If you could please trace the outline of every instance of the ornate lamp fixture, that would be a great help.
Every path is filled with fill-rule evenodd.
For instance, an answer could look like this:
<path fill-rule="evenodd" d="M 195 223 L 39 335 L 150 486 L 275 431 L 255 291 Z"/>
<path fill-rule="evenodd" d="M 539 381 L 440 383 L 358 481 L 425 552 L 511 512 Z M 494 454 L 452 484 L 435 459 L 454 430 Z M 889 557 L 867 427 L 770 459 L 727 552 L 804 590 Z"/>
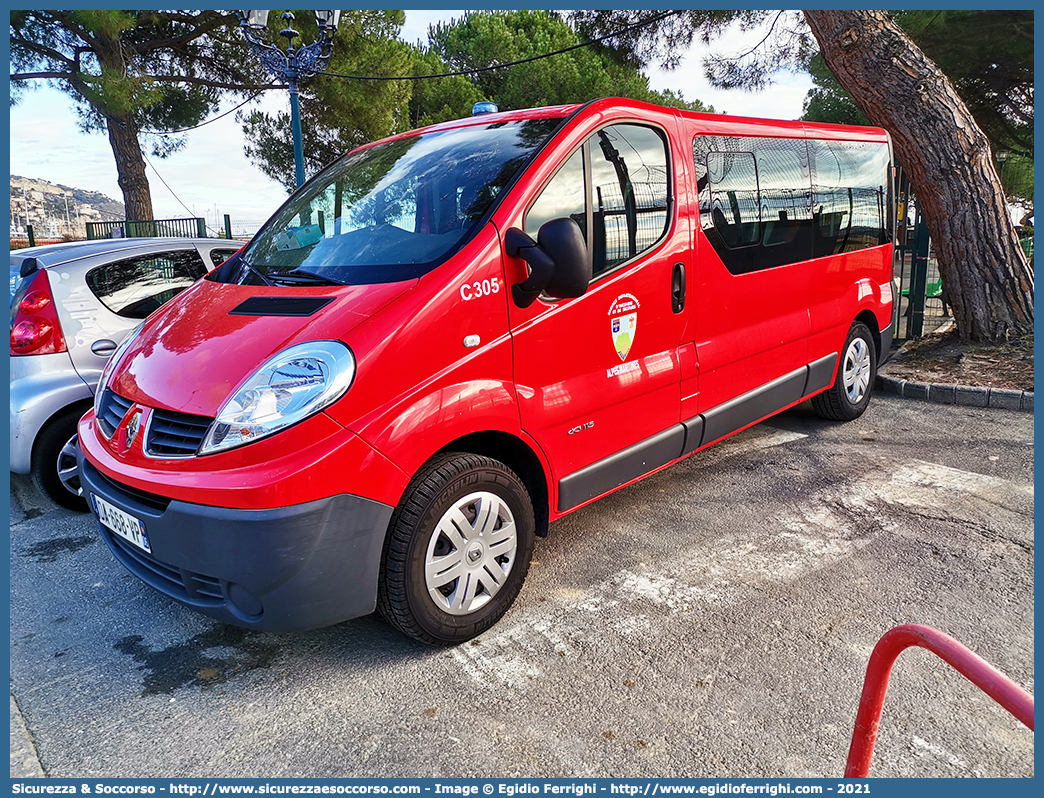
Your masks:
<path fill-rule="evenodd" d="M 294 40 L 302 35 L 291 27 L 295 15 L 285 11 L 281 16 L 287 27 L 277 35 L 287 38 L 287 47 L 285 51 L 269 40 L 269 32 L 267 26 L 269 10 L 242 10 L 235 12 L 239 18 L 241 30 L 250 45 L 251 50 L 268 73 L 288 84 L 290 94 L 292 127 L 294 150 L 296 184 L 299 188 L 305 179 L 298 91 L 298 85 L 326 69 L 332 50 L 332 39 L 339 21 L 340 11 L 312 11 L 319 30 L 319 39 L 311 44 L 294 47 Z"/>

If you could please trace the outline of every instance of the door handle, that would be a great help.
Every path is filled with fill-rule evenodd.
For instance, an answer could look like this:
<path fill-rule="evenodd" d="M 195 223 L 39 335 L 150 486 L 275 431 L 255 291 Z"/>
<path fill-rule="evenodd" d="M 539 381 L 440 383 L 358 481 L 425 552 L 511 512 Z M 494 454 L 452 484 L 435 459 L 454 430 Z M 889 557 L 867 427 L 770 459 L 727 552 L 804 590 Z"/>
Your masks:
<path fill-rule="evenodd" d="M 686 281 L 684 264 L 679 262 L 674 265 L 672 279 L 672 309 L 675 314 L 681 313 L 685 305 Z"/>
<path fill-rule="evenodd" d="M 107 339 L 101 339 L 91 344 L 91 350 L 94 354 L 105 357 L 111 355 L 115 350 L 117 345 L 114 341 Z"/>

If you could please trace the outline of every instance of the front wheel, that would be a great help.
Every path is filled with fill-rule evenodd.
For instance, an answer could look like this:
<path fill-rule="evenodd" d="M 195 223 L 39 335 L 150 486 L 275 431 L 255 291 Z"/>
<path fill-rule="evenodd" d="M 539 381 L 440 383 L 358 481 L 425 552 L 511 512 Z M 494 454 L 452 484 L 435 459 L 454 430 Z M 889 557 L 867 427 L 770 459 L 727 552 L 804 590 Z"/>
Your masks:
<path fill-rule="evenodd" d="M 835 382 L 828 390 L 813 397 L 812 404 L 816 412 L 824 418 L 841 421 L 853 420 L 863 414 L 870 400 L 876 375 L 876 352 L 872 334 L 867 326 L 861 322 L 855 322 L 851 327 L 845 343 Z"/>
<path fill-rule="evenodd" d="M 471 639 L 492 626 L 508 609 L 520 591 L 533 552 L 535 524 L 531 498 L 518 476 L 502 462 L 471 454 L 453 453 L 438 456 L 417 473 L 392 517 L 384 551 L 378 593 L 378 609 L 388 622 L 409 636 L 433 645 L 452 645 Z"/>

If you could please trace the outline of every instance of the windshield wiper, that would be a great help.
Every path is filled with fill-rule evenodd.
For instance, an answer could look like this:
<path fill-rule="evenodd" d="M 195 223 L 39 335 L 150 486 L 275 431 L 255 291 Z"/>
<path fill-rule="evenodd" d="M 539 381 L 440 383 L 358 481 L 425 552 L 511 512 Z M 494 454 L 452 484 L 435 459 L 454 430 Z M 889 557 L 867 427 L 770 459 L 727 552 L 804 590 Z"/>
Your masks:
<path fill-rule="evenodd" d="M 268 279 L 276 283 L 308 285 L 331 285 L 342 286 L 346 284 L 322 275 L 306 271 L 296 269 L 289 272 L 278 272 L 269 274 Z"/>
<path fill-rule="evenodd" d="M 236 281 L 242 285 L 247 284 L 245 278 L 251 274 L 261 281 L 266 287 L 275 285 L 261 272 L 248 264 L 245 259 L 241 259 L 240 264 L 241 269 L 240 278 Z"/>

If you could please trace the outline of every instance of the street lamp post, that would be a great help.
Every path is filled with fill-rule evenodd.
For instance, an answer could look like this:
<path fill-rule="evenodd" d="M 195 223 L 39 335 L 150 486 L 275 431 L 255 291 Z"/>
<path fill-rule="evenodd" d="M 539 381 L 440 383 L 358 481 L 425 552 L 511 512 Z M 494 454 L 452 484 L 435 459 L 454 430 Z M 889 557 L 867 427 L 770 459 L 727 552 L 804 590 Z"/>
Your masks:
<path fill-rule="evenodd" d="M 294 151 L 296 184 L 299 188 L 305 180 L 301 124 L 298 93 L 299 84 L 324 70 L 328 63 L 332 52 L 332 38 L 339 22 L 340 11 L 313 11 L 319 31 L 319 39 L 315 42 L 294 49 L 294 39 L 300 37 L 300 33 L 291 27 L 295 15 L 285 11 L 281 16 L 287 27 L 277 35 L 287 38 L 287 48 L 285 52 L 275 44 L 267 41 L 267 25 L 269 10 L 235 11 L 240 20 L 240 27 L 253 52 L 267 72 L 288 84 L 290 96 L 292 131 Z"/>

